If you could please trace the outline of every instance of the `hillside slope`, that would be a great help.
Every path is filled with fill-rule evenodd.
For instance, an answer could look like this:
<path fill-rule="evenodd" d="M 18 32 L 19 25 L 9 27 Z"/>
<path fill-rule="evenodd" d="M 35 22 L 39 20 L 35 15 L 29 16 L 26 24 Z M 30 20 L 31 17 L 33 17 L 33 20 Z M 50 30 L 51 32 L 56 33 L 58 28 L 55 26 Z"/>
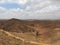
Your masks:
<path fill-rule="evenodd" d="M 11 33 L 0 29 L 0 45 L 45 45 L 45 44 L 32 41 L 28 41 L 23 38 L 17 36 L 12 34 Z"/>
<path fill-rule="evenodd" d="M 0 37 L 3 41 L 1 41 L 1 42 L 5 43 L 4 39 L 6 38 L 8 40 L 9 43 L 8 44 L 12 43 L 12 40 L 13 40 L 13 45 L 16 45 L 16 41 L 14 42 L 14 40 L 17 40 L 17 42 L 19 42 L 19 44 L 18 45 L 20 45 L 20 42 L 22 43 L 22 45 L 25 45 L 25 43 L 27 43 L 28 42 L 28 44 L 26 44 L 26 45 L 28 45 L 28 44 L 32 45 L 33 44 L 33 45 L 40 45 L 40 43 L 43 43 L 44 45 L 46 44 L 47 45 L 48 44 L 54 45 L 54 44 L 57 45 L 57 44 L 60 44 L 60 43 L 57 42 L 60 42 L 60 21 L 59 20 L 56 20 L 56 21 L 48 21 L 48 20 L 33 20 L 33 21 L 28 21 L 28 20 L 18 20 L 18 19 L 10 19 L 10 20 L 2 21 L 0 22 L 0 29 L 3 29 L 2 33 L 0 34 L 1 35 L 1 37 Z M 11 42 L 9 42 L 9 39 L 11 40 Z M 5 35 L 7 34 L 8 36 Z M 0 32 L 2 31 L 0 30 Z M 10 39 L 11 37 L 12 39 Z M 24 40 L 24 41 L 22 41 L 22 40 Z M 3 44 L 0 44 L 3 45 Z M 4 35 L 2 36 L 2 35 Z M 23 39 L 21 40 L 21 39 Z M 26 41 L 28 41 L 26 42 Z M 24 42 L 24 44 L 23 43 Z M 20 40 L 21 40 L 21 41 Z M 56 42 L 56 43 L 55 43 Z M 11 45 L 12 45 L 12 44 Z"/>

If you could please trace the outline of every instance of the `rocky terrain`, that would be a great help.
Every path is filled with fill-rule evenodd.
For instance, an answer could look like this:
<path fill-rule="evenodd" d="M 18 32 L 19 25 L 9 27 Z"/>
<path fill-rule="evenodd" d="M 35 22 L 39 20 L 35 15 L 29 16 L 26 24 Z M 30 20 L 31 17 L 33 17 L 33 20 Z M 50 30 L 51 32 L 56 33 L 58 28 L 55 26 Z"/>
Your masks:
<path fill-rule="evenodd" d="M 9 20 L 1 20 L 0 23 L 0 44 L 3 45 L 60 45 L 59 41 L 60 43 L 60 20 L 23 20 L 15 19 L 11 19 Z"/>

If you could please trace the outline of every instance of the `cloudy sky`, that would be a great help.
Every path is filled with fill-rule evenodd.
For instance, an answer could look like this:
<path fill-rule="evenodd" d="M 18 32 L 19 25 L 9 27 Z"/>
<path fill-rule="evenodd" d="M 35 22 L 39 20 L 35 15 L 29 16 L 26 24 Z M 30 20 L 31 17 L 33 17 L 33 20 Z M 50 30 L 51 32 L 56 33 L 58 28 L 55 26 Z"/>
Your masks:
<path fill-rule="evenodd" d="M 8 19 L 12 18 L 25 19 L 60 19 L 60 0 L 0 0 L 0 19 Z"/>

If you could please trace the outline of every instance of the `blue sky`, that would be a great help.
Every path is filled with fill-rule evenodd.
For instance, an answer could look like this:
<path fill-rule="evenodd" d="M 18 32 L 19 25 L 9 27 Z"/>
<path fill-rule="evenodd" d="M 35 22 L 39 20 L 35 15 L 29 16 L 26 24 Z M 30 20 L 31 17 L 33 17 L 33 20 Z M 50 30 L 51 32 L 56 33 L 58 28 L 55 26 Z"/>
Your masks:
<path fill-rule="evenodd" d="M 0 6 L 6 8 L 7 9 L 14 8 L 18 8 L 25 9 L 26 8 L 26 4 L 25 6 L 17 4 L 18 3 L 3 3 L 5 4 L 1 4 Z"/>
<path fill-rule="evenodd" d="M 16 8 L 25 9 L 27 6 L 26 2 L 27 4 L 27 0 L 0 0 L 0 7 L 7 8 L 5 9 Z M 28 2 L 28 4 L 29 4 L 29 3 Z"/>
<path fill-rule="evenodd" d="M 26 19 L 60 19 L 60 1 L 58 0 L 0 0 L 0 19 L 8 19 L 13 18 Z"/>

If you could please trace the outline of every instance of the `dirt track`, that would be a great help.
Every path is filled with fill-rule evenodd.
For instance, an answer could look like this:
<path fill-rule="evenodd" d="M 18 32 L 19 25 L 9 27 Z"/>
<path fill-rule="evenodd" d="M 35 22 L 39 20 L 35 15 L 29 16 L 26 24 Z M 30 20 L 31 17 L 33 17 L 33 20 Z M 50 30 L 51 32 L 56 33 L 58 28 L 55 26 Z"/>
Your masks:
<path fill-rule="evenodd" d="M 29 43 L 27 42 L 34 44 L 40 45 L 44 45 L 46 44 L 35 42 L 31 41 L 27 41 L 22 38 L 18 37 L 17 37 L 14 35 L 13 35 L 6 31 L 2 30 L 0 31 L 2 31 L 6 34 L 10 36 L 20 40 L 24 42 L 25 42 Z M 47 43 L 46 45 L 48 45 Z"/>

